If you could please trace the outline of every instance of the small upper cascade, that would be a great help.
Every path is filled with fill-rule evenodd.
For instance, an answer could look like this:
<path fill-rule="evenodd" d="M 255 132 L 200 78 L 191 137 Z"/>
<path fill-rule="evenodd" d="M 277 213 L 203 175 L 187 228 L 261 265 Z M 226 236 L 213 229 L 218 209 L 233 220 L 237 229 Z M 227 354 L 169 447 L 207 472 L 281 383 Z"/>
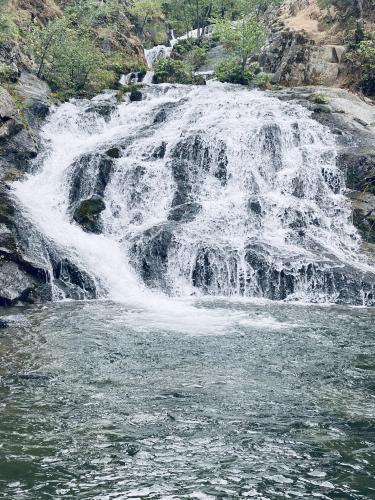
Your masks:
<path fill-rule="evenodd" d="M 127 85 L 140 82 L 147 85 L 152 84 L 154 75 L 153 69 L 158 61 L 171 57 L 172 52 L 174 47 L 179 41 L 189 39 L 196 39 L 200 36 L 206 38 L 212 36 L 214 26 L 210 25 L 201 29 L 197 29 L 190 31 L 184 35 L 176 38 L 173 29 L 171 32 L 170 46 L 162 45 L 158 45 L 150 49 L 146 49 L 144 50 L 146 62 L 149 69 L 143 78 L 139 78 L 139 73 L 135 72 L 121 75 L 119 83 L 122 85 Z M 212 77 L 213 71 L 198 73 L 205 77 L 210 78 Z"/>
<path fill-rule="evenodd" d="M 173 47 L 172 46 L 168 47 L 164 45 L 159 45 L 150 49 L 146 49 L 145 51 L 145 55 L 148 67 L 151 69 L 154 68 L 155 64 L 161 59 L 169 58 L 173 49 Z"/>
<path fill-rule="evenodd" d="M 173 29 L 171 33 L 172 37 L 170 41 L 170 42 L 173 48 L 179 41 L 189 39 L 197 39 L 200 37 L 207 38 L 211 37 L 213 33 L 214 27 L 213 25 L 208 25 L 203 28 L 197 29 L 192 30 L 179 37 L 175 38 Z"/>

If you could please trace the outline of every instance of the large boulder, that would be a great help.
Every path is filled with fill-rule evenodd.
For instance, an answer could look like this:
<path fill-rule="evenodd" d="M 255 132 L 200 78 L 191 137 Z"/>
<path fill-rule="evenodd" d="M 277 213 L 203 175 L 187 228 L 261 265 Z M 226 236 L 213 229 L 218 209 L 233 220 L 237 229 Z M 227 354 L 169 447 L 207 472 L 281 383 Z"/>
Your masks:
<path fill-rule="evenodd" d="M 25 109 L 25 114 L 29 124 L 33 127 L 39 127 L 45 118 L 49 113 L 49 96 L 51 91 L 47 83 L 41 80 L 31 73 L 22 72 L 16 86 L 16 90 L 23 100 L 23 105 Z"/>

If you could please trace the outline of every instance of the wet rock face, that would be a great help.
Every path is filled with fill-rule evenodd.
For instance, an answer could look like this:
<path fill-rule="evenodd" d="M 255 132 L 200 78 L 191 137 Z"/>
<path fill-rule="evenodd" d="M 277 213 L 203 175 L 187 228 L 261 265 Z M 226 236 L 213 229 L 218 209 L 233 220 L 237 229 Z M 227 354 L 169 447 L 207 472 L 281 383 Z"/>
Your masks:
<path fill-rule="evenodd" d="M 349 195 L 352 201 L 353 213 L 353 223 L 358 229 L 364 241 L 375 245 L 375 195 L 369 192 L 358 192 L 354 191 Z"/>
<path fill-rule="evenodd" d="M 358 270 L 347 267 L 335 267 L 335 265 L 323 265 L 319 262 L 307 262 L 303 264 L 296 264 L 292 262 L 284 262 L 283 265 L 277 264 L 278 256 L 267 255 L 266 249 L 256 246 L 249 246 L 245 253 L 245 269 L 242 261 L 234 251 L 230 258 L 222 250 L 215 248 L 204 248 L 199 251 L 196 258 L 196 263 L 192 276 L 193 285 L 208 294 L 226 294 L 236 293 L 275 300 L 294 300 L 301 299 L 301 291 L 309 296 L 309 300 L 319 302 L 322 296 L 329 297 L 329 301 L 339 304 L 349 304 L 362 305 L 364 296 L 368 305 L 375 305 L 375 289 L 374 276 L 368 275 L 359 276 Z"/>
<path fill-rule="evenodd" d="M 353 222 L 365 243 L 374 243 L 375 233 L 374 214 L 375 198 L 375 110 L 371 106 L 350 92 L 340 89 L 313 87 L 287 89 L 274 93 L 275 97 L 284 100 L 297 102 L 311 111 L 313 118 L 331 130 L 335 137 L 337 145 L 337 164 L 342 172 L 346 187 L 352 204 Z M 324 111 L 319 110 L 320 106 L 312 103 L 309 97 L 315 93 L 323 94 L 327 99 L 327 103 L 324 107 Z M 323 168 L 322 173 L 334 192 L 339 191 L 341 184 L 340 179 L 331 178 L 327 179 Z"/>
<path fill-rule="evenodd" d="M 59 255 L 56 255 L 57 259 L 52 261 L 55 284 L 67 298 L 70 298 L 74 300 L 95 299 L 97 296 L 96 286 L 92 278 L 81 270 L 79 269 L 77 265 L 65 258 L 61 259 Z"/>
<path fill-rule="evenodd" d="M 87 199 L 94 195 L 102 197 L 109 182 L 112 174 L 115 163 L 115 159 L 121 155 L 121 149 L 114 147 L 104 152 L 99 152 L 85 155 L 75 162 L 72 167 L 70 177 L 70 192 L 69 196 L 71 207 L 75 207 L 82 200 Z"/>
<path fill-rule="evenodd" d="M 227 179 L 227 170 L 228 160 L 226 154 L 226 145 L 220 141 L 216 144 L 206 141 L 204 137 L 197 135 L 182 140 L 175 148 L 172 152 L 172 161 L 171 165 L 172 171 L 177 187 L 172 206 L 174 207 L 188 203 L 193 201 L 191 195 L 193 191 L 198 188 L 203 179 L 205 174 L 210 173 L 225 186 Z"/>
<path fill-rule="evenodd" d="M 143 97 L 141 91 L 137 89 L 132 89 L 132 90 L 130 94 L 130 102 L 134 102 L 141 101 Z"/>
<path fill-rule="evenodd" d="M 27 301 L 29 296 L 36 285 L 37 281 L 24 271 L 20 269 L 16 263 L 12 262 L 4 262 L 0 264 L 0 306 L 8 305 L 12 305 L 20 301 Z"/>
<path fill-rule="evenodd" d="M 371 193 L 375 193 L 375 148 L 365 147 L 353 147 L 342 150 L 338 157 L 338 164 L 341 170 L 345 171 L 346 177 L 346 184 L 349 189 L 360 191 L 365 190 Z"/>
<path fill-rule="evenodd" d="M 79 299 L 96 297 L 96 287 L 92 279 L 78 268 L 75 264 L 63 257 L 63 251 L 45 238 L 23 215 L 21 210 L 12 196 L 11 183 L 22 178 L 25 171 L 29 170 L 31 165 L 30 161 L 39 153 L 39 129 L 49 111 L 48 97 L 49 87 L 32 75 L 21 74 L 16 87 L 17 91 L 22 97 L 25 107 L 23 117 L 19 112 L 11 96 L 4 89 L 0 87 L 0 176 L 0 306 L 10 306 L 18 304 L 43 302 L 52 300 L 53 287 L 60 297 Z M 109 175 L 104 165 L 97 181 L 99 191 L 104 189 Z M 106 156 L 109 160 L 118 155 L 118 151 L 110 150 Z"/>
<path fill-rule="evenodd" d="M 39 140 L 37 132 L 31 128 L 26 128 L 11 96 L 5 89 L 0 87 L 0 144 L 2 151 L 0 158 L 0 165 L 3 169 L 15 167 L 23 171 L 27 171 L 29 167 L 29 161 L 36 157 L 39 147 Z"/>
<path fill-rule="evenodd" d="M 93 195 L 92 197 L 86 200 L 82 201 L 74 211 L 73 218 L 86 232 L 90 232 L 99 234 L 102 229 L 100 218 L 101 213 L 105 210 L 106 206 L 102 198 L 97 195 Z"/>
<path fill-rule="evenodd" d="M 168 284 L 166 280 L 168 257 L 169 251 L 174 241 L 173 234 L 176 225 L 166 223 L 162 225 L 151 228 L 138 237 L 133 243 L 130 249 L 134 264 L 140 275 L 145 283 L 152 288 L 161 288 L 168 291 Z"/>

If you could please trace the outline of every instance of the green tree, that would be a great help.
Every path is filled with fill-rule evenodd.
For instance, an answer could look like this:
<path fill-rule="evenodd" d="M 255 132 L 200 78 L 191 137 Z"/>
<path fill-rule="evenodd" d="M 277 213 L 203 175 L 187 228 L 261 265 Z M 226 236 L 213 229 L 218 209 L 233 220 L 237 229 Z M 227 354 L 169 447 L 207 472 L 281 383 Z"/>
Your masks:
<path fill-rule="evenodd" d="M 47 78 L 53 87 L 60 89 L 72 90 L 78 92 L 84 90 L 89 81 L 90 77 L 101 63 L 101 59 L 98 51 L 91 40 L 88 36 L 80 36 L 71 29 L 67 34 L 63 44 L 56 45 L 52 52 L 52 60 L 47 71 Z"/>
<path fill-rule="evenodd" d="M 91 75 L 100 63 L 100 51 L 94 44 L 91 39 L 89 30 L 87 26 L 83 25 L 75 29 L 67 18 L 63 17 L 49 22 L 47 26 L 34 29 L 32 33 L 32 38 L 35 60 L 38 65 L 37 75 L 41 78 L 45 78 L 52 86 L 56 90 L 64 89 L 68 90 L 81 91 L 87 84 Z"/>
<path fill-rule="evenodd" d="M 221 41 L 228 53 L 232 55 L 235 60 L 238 60 L 243 70 L 245 69 L 248 59 L 257 49 L 261 47 L 265 39 L 265 32 L 263 27 L 254 15 L 248 15 L 235 22 L 228 19 L 221 19 L 216 21 L 215 28 L 215 33 Z"/>
<path fill-rule="evenodd" d="M 162 17 L 163 13 L 162 4 L 162 0 L 134 0 L 133 6 L 130 8 L 130 12 L 137 18 L 139 23 L 138 26 L 141 33 L 144 34 L 144 30 L 146 25 L 150 20 Z"/>
<path fill-rule="evenodd" d="M 37 75 L 40 79 L 44 76 L 45 68 L 52 63 L 54 56 L 54 52 L 55 48 L 64 43 L 68 32 L 68 24 L 65 18 L 59 18 L 49 22 L 46 27 L 35 27 L 31 33 L 31 42 L 34 52 L 35 61 L 36 61 L 38 65 Z"/>

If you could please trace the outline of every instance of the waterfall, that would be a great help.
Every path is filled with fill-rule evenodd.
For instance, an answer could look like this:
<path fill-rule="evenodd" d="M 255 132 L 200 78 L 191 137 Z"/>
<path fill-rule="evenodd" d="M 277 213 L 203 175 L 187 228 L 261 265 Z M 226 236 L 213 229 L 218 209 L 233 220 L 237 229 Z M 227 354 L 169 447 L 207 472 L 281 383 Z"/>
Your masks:
<path fill-rule="evenodd" d="M 67 259 L 92 278 L 100 296 L 120 301 L 137 296 L 141 301 L 151 288 L 176 297 L 199 296 L 238 296 L 323 302 L 355 302 L 372 303 L 374 272 L 360 253 L 360 239 L 351 222 L 351 208 L 345 196 L 344 180 L 336 165 L 335 141 L 329 130 L 312 119 L 307 110 L 296 104 L 282 102 L 262 92 L 211 82 L 207 87 L 160 85 L 144 88 L 142 101 L 115 105 L 111 94 L 92 101 L 73 101 L 62 105 L 53 112 L 43 130 L 44 153 L 38 161 L 35 173 L 17 184 L 15 194 L 40 232 L 50 241 L 64 249 Z M 98 197 L 104 201 L 98 232 L 90 232 L 74 221 L 73 214 L 82 201 Z M 103 112 L 103 105 L 111 108 L 107 115 Z"/>
<path fill-rule="evenodd" d="M 152 84 L 154 75 L 153 69 L 159 60 L 168 58 L 170 57 L 174 47 L 179 41 L 191 38 L 194 39 L 198 38 L 198 29 L 191 31 L 180 37 L 175 38 L 173 30 L 171 32 L 170 46 L 162 45 L 158 45 L 150 49 L 144 49 L 145 57 L 147 65 L 149 69 L 141 81 L 143 84 L 148 85 Z M 122 85 L 127 85 L 139 82 L 139 73 L 135 72 L 121 75 L 119 82 Z M 212 36 L 213 26 L 210 25 L 203 28 L 202 36 L 206 38 Z M 212 77 L 213 71 L 197 73 L 209 78 Z"/>

